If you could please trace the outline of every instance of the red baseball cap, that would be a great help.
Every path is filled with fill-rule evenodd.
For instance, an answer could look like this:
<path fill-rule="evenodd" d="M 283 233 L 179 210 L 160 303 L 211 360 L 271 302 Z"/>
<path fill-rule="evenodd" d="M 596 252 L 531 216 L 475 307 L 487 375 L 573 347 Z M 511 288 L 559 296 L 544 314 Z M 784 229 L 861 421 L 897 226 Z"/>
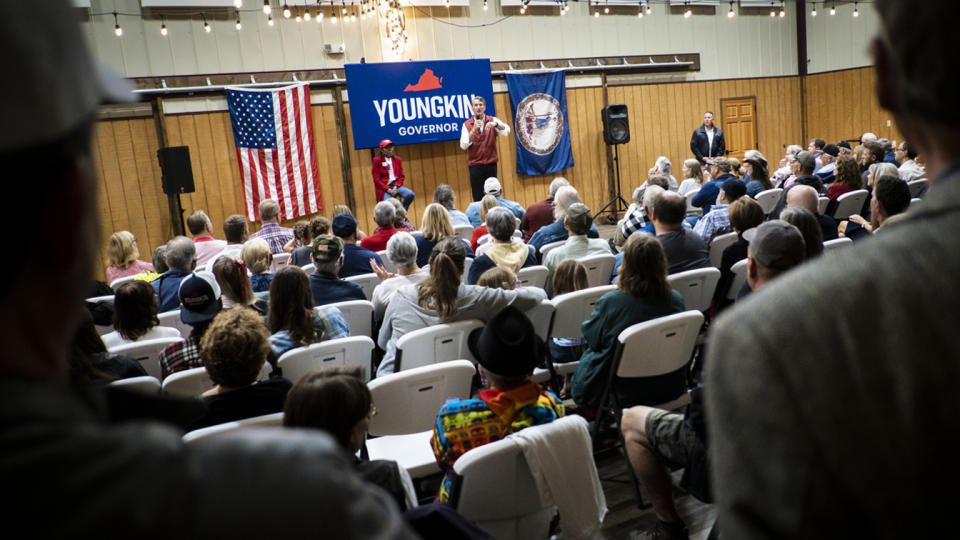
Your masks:
<path fill-rule="evenodd" d="M 387 139 L 385 139 L 380 142 L 379 146 L 381 149 L 386 147 L 389 146 L 393 146 L 394 144 L 391 140 Z"/>

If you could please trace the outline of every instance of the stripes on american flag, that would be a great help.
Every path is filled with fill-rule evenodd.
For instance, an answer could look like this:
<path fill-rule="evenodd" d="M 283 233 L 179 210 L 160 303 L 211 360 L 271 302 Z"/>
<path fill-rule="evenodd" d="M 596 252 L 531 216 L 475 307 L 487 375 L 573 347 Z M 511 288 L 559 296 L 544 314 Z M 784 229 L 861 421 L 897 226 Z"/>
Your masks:
<path fill-rule="evenodd" d="M 258 221 L 258 206 L 263 199 L 274 199 L 279 202 L 283 219 L 291 219 L 318 212 L 322 206 L 311 116 L 309 84 L 299 84 L 275 89 L 257 89 L 227 88 L 226 93 L 234 134 L 247 216 L 250 221 Z"/>

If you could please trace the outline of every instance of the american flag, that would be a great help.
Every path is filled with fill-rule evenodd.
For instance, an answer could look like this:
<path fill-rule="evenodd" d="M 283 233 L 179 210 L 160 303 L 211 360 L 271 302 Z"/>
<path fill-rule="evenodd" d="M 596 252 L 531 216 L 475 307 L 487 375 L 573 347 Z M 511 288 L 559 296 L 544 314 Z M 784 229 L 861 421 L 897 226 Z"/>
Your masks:
<path fill-rule="evenodd" d="M 274 199 L 279 202 L 283 219 L 291 219 L 318 212 L 322 207 L 311 117 L 309 84 L 299 84 L 276 89 L 256 90 L 227 87 L 226 94 L 234 133 L 247 217 L 252 221 L 258 220 L 258 204 L 265 199 Z"/>

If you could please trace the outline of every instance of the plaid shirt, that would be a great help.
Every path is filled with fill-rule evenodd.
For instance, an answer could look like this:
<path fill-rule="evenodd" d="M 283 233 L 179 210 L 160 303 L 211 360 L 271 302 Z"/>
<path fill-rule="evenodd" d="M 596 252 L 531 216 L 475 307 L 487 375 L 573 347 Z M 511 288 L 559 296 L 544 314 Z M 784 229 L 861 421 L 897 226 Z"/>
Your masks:
<path fill-rule="evenodd" d="M 621 232 L 624 238 L 628 238 L 633 233 L 643 228 L 647 223 L 645 219 L 644 213 L 640 204 L 633 204 L 628 209 L 624 217 L 621 228 Z"/>
<path fill-rule="evenodd" d="M 272 254 L 279 254 L 284 253 L 284 245 L 294 238 L 292 229 L 283 227 L 275 223 L 264 223 L 262 228 L 249 236 L 250 239 L 261 238 L 267 241 Z"/>
<path fill-rule="evenodd" d="M 729 219 L 729 205 L 714 205 L 711 211 L 698 221 L 693 230 L 698 233 L 708 246 L 715 236 L 732 231 Z"/>
<path fill-rule="evenodd" d="M 169 345 L 160 354 L 159 359 L 162 371 L 162 377 L 165 378 L 175 372 L 204 366 L 200 354 L 199 338 L 193 331 L 190 336 L 183 341 Z"/>

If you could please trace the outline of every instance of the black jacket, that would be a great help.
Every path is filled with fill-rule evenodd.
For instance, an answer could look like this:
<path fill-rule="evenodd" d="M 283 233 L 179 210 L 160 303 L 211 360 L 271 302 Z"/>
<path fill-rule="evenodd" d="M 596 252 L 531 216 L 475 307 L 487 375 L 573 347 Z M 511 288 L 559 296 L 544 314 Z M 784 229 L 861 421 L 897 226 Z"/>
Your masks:
<path fill-rule="evenodd" d="M 710 148 L 709 141 L 705 127 L 702 125 L 693 132 L 690 144 L 691 150 L 699 162 L 703 165 L 705 157 L 723 157 L 725 154 L 725 143 L 723 131 L 714 124 L 714 136 L 712 149 Z"/>

